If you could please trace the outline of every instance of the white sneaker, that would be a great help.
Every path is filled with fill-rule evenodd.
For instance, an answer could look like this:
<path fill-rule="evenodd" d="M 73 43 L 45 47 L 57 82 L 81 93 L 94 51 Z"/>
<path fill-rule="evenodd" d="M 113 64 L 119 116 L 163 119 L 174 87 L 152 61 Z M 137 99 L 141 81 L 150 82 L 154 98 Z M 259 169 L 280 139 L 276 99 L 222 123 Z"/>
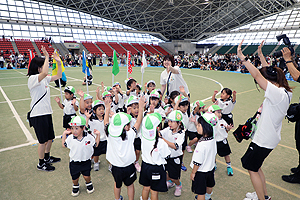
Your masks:
<path fill-rule="evenodd" d="M 142 196 L 140 196 L 140 200 L 143 200 Z M 149 198 L 148 196 L 148 200 L 151 200 L 150 196 Z"/>
<path fill-rule="evenodd" d="M 249 192 L 247 193 L 246 194 L 246 198 L 254 199 L 258 199 L 258 197 L 256 193 L 257 192 L 251 192 L 253 193 Z"/>
<path fill-rule="evenodd" d="M 259 200 L 256 198 L 244 198 L 244 200 Z"/>
<path fill-rule="evenodd" d="M 99 161 L 98 163 L 94 163 L 94 171 L 99 171 Z"/>
<path fill-rule="evenodd" d="M 113 165 L 109 164 L 108 168 L 108 172 L 109 170 L 112 174 L 112 166 Z"/>

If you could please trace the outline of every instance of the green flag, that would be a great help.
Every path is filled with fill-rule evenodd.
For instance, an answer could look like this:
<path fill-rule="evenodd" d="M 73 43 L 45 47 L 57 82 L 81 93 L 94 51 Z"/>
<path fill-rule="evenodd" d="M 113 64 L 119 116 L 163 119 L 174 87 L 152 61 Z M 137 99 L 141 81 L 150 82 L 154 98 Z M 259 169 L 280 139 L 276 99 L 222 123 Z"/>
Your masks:
<path fill-rule="evenodd" d="M 115 76 L 116 75 L 119 73 L 119 66 L 116 54 L 116 51 L 114 51 L 113 58 L 113 65 L 112 72 Z"/>

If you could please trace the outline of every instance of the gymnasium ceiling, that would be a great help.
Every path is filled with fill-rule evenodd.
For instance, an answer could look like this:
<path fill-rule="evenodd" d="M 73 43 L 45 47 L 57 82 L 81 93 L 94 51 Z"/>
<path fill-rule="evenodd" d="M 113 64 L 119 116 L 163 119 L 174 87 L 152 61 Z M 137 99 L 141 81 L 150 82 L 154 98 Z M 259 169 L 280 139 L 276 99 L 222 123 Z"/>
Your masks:
<path fill-rule="evenodd" d="M 165 40 L 178 40 L 185 39 L 194 41 L 198 41 L 206 38 L 219 32 L 233 29 L 276 13 L 286 10 L 298 5 L 297 0 L 231 0 L 227 1 L 221 0 L 35 0 L 42 2 L 51 4 L 87 13 L 106 19 L 125 25 L 140 31 L 155 32 L 161 33 L 166 38 L 159 38 Z"/>

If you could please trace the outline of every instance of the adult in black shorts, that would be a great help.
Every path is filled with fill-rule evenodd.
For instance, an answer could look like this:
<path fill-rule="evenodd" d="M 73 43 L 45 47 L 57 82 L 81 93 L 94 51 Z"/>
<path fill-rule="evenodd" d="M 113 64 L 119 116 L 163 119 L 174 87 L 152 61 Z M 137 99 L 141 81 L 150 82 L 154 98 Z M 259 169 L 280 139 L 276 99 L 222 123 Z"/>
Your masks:
<path fill-rule="evenodd" d="M 51 165 L 51 163 L 60 162 L 60 158 L 56 158 L 50 155 L 50 151 L 53 139 L 55 138 L 52 120 L 52 111 L 50 97 L 50 90 L 49 83 L 58 79 L 62 77 L 61 60 L 57 54 L 53 54 L 53 58 L 57 61 L 57 66 L 58 70 L 57 75 L 52 76 L 48 76 L 49 64 L 49 55 L 45 48 L 42 45 L 42 51 L 45 57 L 46 58 L 37 57 L 33 58 L 31 62 L 29 67 L 27 76 L 29 76 L 28 81 L 28 86 L 32 100 L 30 105 L 31 109 L 30 116 L 30 124 L 33 126 L 39 143 L 38 148 L 39 162 L 37 166 L 37 170 L 52 171 L 56 168 Z"/>

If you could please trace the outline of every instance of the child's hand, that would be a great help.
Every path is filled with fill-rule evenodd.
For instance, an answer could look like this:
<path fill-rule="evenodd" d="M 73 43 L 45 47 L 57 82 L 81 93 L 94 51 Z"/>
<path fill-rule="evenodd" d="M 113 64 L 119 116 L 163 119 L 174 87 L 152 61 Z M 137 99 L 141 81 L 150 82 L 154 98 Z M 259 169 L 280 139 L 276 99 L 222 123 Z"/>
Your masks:
<path fill-rule="evenodd" d="M 55 97 L 55 101 L 58 103 L 60 103 L 60 99 L 57 95 L 57 97 Z"/>
<path fill-rule="evenodd" d="M 53 53 L 52 56 L 52 58 L 56 60 L 56 62 L 60 64 L 61 62 L 61 60 L 57 53 Z"/>
<path fill-rule="evenodd" d="M 101 87 L 105 88 L 104 87 L 104 83 L 102 82 L 101 82 Z"/>
<path fill-rule="evenodd" d="M 69 130 L 65 130 L 63 133 L 63 135 L 69 135 L 73 133 Z"/>
<path fill-rule="evenodd" d="M 235 127 L 231 124 L 226 126 L 226 130 L 229 131 L 233 128 Z"/>
<path fill-rule="evenodd" d="M 200 107 L 200 104 L 198 100 L 196 103 L 197 107 Z"/>
<path fill-rule="evenodd" d="M 112 112 L 111 110 L 109 115 L 110 119 L 114 114 L 113 110 Z"/>
<path fill-rule="evenodd" d="M 147 81 L 144 85 L 144 88 L 147 88 Z"/>
<path fill-rule="evenodd" d="M 92 112 L 90 113 L 91 112 L 87 110 L 86 109 L 84 113 L 85 115 L 88 119 L 92 116 Z"/>
<path fill-rule="evenodd" d="M 233 93 L 233 95 L 236 95 L 237 92 L 234 90 Z"/>
<path fill-rule="evenodd" d="M 164 114 L 168 115 L 172 110 L 171 109 L 173 108 L 169 107 L 168 108 L 168 109 L 166 113 Z"/>
<path fill-rule="evenodd" d="M 141 107 L 144 108 L 146 103 L 144 102 L 146 102 L 146 98 L 143 96 L 142 96 L 139 101 L 139 105 L 141 109 Z"/>
<path fill-rule="evenodd" d="M 42 53 L 43 53 L 45 57 L 49 57 L 49 55 L 45 47 L 43 46 L 41 46 Z"/>
<path fill-rule="evenodd" d="M 100 91 L 100 87 L 97 87 L 96 92 L 98 95 Z"/>
<path fill-rule="evenodd" d="M 193 182 L 194 181 L 195 173 L 191 173 L 190 178 Z"/>
<path fill-rule="evenodd" d="M 72 105 L 75 105 L 76 104 L 76 100 L 77 99 L 73 98 L 72 103 Z"/>
<path fill-rule="evenodd" d="M 192 122 L 196 123 L 196 116 L 193 117 L 192 115 L 189 119 L 190 122 Z"/>
<path fill-rule="evenodd" d="M 214 94 L 215 96 L 218 92 L 216 89 L 214 92 Z"/>
<path fill-rule="evenodd" d="M 96 129 L 94 129 L 94 133 L 95 135 L 99 135 L 100 137 L 100 132 Z"/>
<path fill-rule="evenodd" d="M 185 92 L 184 86 L 179 86 L 180 92 L 182 94 L 186 93 Z"/>
<path fill-rule="evenodd" d="M 77 93 L 82 99 L 84 96 L 84 92 L 80 89 L 79 90 L 78 88 Z"/>
<path fill-rule="evenodd" d="M 218 100 L 217 100 L 212 104 L 214 105 L 218 105 Z"/>

